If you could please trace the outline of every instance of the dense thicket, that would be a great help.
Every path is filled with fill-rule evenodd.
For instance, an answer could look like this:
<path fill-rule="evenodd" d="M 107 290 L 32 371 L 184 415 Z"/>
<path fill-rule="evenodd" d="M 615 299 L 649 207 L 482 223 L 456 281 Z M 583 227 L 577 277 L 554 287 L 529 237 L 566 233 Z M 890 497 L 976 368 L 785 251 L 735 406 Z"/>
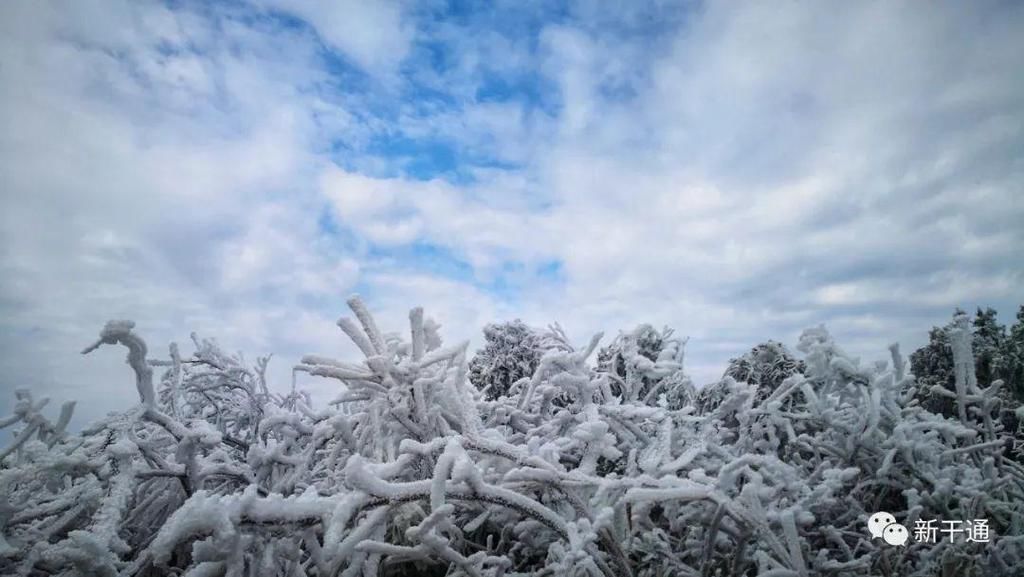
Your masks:
<path fill-rule="evenodd" d="M 293 385 L 285 394 L 266 382 L 266 357 L 251 364 L 197 337 L 187 357 L 174 345 L 157 359 L 127 321 L 109 322 L 94 345 L 126 346 L 141 403 L 72 435 L 65 431 L 73 406 L 66 403 L 55 423 L 43 414 L 45 402 L 19 390 L 15 413 L 0 423 L 16 434 L 0 455 L 0 573 L 15 575 L 363 576 L 436 575 L 496 576 L 507 575 L 609 576 L 1017 575 L 1024 561 L 1024 468 L 1007 456 L 1015 433 L 1000 420 L 1003 381 L 979 381 L 968 318 L 961 314 L 943 333 L 952 355 L 953 385 L 919 386 L 894 344 L 890 362 L 865 365 L 846 355 L 823 327 L 804 331 L 797 347 L 802 359 L 771 342 L 734 361 L 721 381 L 698 393 L 683 371 L 684 340 L 646 326 L 619 335 L 590 363 L 602 335 L 576 348 L 558 328 L 530 332 L 528 349 L 540 354 L 531 370 L 521 374 L 520 352 L 488 354 L 473 377 L 486 394 L 471 385 L 465 344 L 445 348 L 435 325 L 413 308 L 406 339 L 381 331 L 360 300 L 348 301 L 355 317 L 337 323 L 365 357 L 351 362 L 310 354 L 294 370 L 337 381 L 339 397 L 320 408 Z M 885 510 L 909 527 L 923 519 L 988 520 L 992 536 L 985 544 L 957 539 L 897 547 L 869 537 L 866 518 Z M 932 394 L 950 399 L 952 414 L 931 411 L 921 403 Z"/>

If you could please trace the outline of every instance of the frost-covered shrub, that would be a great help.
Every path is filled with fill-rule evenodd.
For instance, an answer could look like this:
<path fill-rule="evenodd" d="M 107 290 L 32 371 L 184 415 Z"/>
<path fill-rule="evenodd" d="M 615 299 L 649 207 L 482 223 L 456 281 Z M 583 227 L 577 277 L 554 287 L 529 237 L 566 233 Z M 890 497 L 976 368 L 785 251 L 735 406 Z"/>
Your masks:
<path fill-rule="evenodd" d="M 668 395 L 677 406 L 691 399 L 694 392 L 692 384 L 681 372 L 686 339 L 672 338 L 673 330 L 667 327 L 660 331 L 655 330 L 651 325 L 641 324 L 632 331 L 619 334 L 608 346 L 601 349 L 598 355 L 598 370 L 612 379 L 612 390 L 627 400 L 651 404 L 658 400 L 660 395 Z"/>
<path fill-rule="evenodd" d="M 661 333 L 648 324 L 643 324 L 628 333 L 621 333 L 607 346 L 602 348 L 598 353 L 598 368 L 603 371 L 617 375 L 621 378 L 625 378 L 627 373 L 627 360 L 632 356 L 639 355 L 653 362 L 661 351 L 665 340 L 662 332 L 671 333 L 666 327 Z"/>
<path fill-rule="evenodd" d="M 469 383 L 465 343 L 447 348 L 420 308 L 410 311 L 407 338 L 381 331 L 360 299 L 348 301 L 354 315 L 337 323 L 364 356 L 355 362 L 308 354 L 294 370 L 337 381 L 338 398 L 320 408 L 292 384 L 283 395 L 265 379 L 266 357 L 250 365 L 239 355 L 225 355 L 213 341 L 194 338 L 195 353 L 184 357 L 173 344 L 166 359 L 154 359 L 130 321 L 110 322 L 95 345 L 126 345 L 141 404 L 71 435 L 64 432 L 71 404 L 52 422 L 27 391 L 19 391 L 15 414 L 0 423 L 16 429 L 13 441 L 0 455 L 0 575 L 59 575 L 477 576 L 904 575 L 1015 575 L 1024 562 L 1024 467 L 1005 456 L 1013 433 L 998 420 L 1000 383 L 977 382 L 968 319 L 959 317 L 949 333 L 956 382 L 947 392 L 957 411 L 950 417 L 928 411 L 895 345 L 890 366 L 863 365 L 843 352 L 823 327 L 805 331 L 797 348 L 805 366 L 767 388 L 756 370 L 723 378 L 715 390 L 718 399 L 698 410 L 699 399 L 682 370 L 684 341 L 643 329 L 616 338 L 596 367 L 591 363 L 601 335 L 576 348 L 556 326 L 540 336 L 537 368 L 498 398 L 486 399 Z M 882 509 L 911 527 L 917 519 L 989 519 L 991 543 L 915 543 L 899 549 L 869 538 L 867 516 Z M 155 386 L 153 369 L 164 370 Z"/>

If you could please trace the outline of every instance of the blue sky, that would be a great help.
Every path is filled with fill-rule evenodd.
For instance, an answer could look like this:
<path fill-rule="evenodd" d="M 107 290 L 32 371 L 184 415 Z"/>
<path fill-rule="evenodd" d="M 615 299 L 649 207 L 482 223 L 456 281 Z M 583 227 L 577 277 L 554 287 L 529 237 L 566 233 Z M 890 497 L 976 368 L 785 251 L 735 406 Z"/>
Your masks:
<path fill-rule="evenodd" d="M 1022 158 L 1024 11 L 1015 3 L 807 2 L 311 2 L 271 0 L 208 3 L 88 0 L 72 2 L 4 2 L 0 12 L 0 413 L 23 385 L 59 400 L 80 399 L 79 423 L 134 403 L 132 382 L 118 350 L 78 356 L 108 318 L 133 318 L 156 358 L 194 330 L 253 356 L 275 351 L 272 374 L 286 387 L 290 367 L 304 352 L 357 357 L 334 324 L 349 293 L 360 292 L 388 330 L 403 331 L 407 310 L 419 304 L 442 325 L 446 340 L 480 342 L 483 323 L 518 318 L 541 327 L 558 320 L 578 342 L 647 322 L 689 335 L 688 368 L 700 383 L 717 378 L 727 359 L 770 337 L 793 345 L 803 328 L 825 323 L 845 348 L 868 358 L 883 357 L 890 341 L 912 350 L 956 307 L 995 306 L 1007 322 L 1024 298 L 1024 169 Z M 307 380 L 315 393 L 329 396 L 331 383 Z"/>

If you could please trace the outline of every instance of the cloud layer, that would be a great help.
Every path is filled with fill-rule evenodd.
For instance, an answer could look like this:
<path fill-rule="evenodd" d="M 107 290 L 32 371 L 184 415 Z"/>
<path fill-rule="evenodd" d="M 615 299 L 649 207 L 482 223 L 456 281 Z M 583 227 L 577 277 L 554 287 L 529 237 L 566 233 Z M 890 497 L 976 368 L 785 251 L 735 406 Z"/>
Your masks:
<path fill-rule="evenodd" d="M 910 351 L 957 306 L 993 305 L 1007 321 L 1024 297 L 1024 166 L 1021 162 L 1024 79 L 1017 71 L 1024 11 L 1006 3 L 946 3 L 925 8 L 911 3 L 660 3 L 625 9 L 613 2 L 499 3 L 483 12 L 440 4 L 264 1 L 251 3 L 7 2 L 0 7 L 0 406 L 9 406 L 13 388 L 32 385 L 55 397 L 85 399 L 81 421 L 129 405 L 133 395 L 120 350 L 76 356 L 108 318 L 134 318 L 157 356 L 169 340 L 184 341 L 192 329 L 253 355 L 277 352 L 276 375 L 285 385 L 289 367 L 301 353 L 354 354 L 333 324 L 349 292 L 360 291 L 390 330 L 402 330 L 407 308 L 421 304 L 440 321 L 449 340 L 475 339 L 483 322 L 519 317 L 538 326 L 559 320 L 575 339 L 648 321 L 690 335 L 690 369 L 701 382 L 717 377 L 726 359 L 769 337 L 792 343 L 803 327 L 824 323 L 855 353 L 878 357 L 892 340 Z M 331 384 L 310 380 L 309 386 L 326 395 Z"/>

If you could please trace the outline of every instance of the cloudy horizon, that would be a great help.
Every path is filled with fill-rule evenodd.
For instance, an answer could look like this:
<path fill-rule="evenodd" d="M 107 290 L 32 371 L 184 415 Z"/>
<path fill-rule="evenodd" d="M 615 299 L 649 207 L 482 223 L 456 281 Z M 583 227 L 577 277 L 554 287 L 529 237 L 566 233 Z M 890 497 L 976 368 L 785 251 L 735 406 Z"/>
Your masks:
<path fill-rule="evenodd" d="M 358 355 L 335 324 L 352 292 L 361 294 L 386 331 L 405 331 L 407 310 L 420 304 L 441 326 L 446 342 L 481 341 L 483 324 L 517 318 L 540 327 L 558 321 L 577 343 L 647 323 L 688 335 L 687 368 L 699 384 L 719 377 L 727 360 L 770 338 L 793 346 L 802 329 L 824 323 L 846 351 L 881 359 L 892 341 L 909 354 L 958 307 L 992 306 L 1007 325 L 1024 299 L 1024 76 L 1019 72 L 1024 6 L 1005 2 L 726 3 L 658 2 L 627 8 L 608 2 L 500 2 L 486 8 L 445 3 L 261 0 L 220 3 L 98 1 L 0 3 L 0 414 L 9 413 L 15 388 L 31 387 L 59 402 L 78 399 L 76 426 L 136 402 L 132 378 L 120 349 L 79 355 L 108 319 L 132 318 L 156 359 L 194 330 L 252 358 L 272 352 L 277 389 L 290 385 L 289 367 L 305 352 L 355 359 Z M 334 385 L 307 376 L 303 386 L 326 395 Z"/>

